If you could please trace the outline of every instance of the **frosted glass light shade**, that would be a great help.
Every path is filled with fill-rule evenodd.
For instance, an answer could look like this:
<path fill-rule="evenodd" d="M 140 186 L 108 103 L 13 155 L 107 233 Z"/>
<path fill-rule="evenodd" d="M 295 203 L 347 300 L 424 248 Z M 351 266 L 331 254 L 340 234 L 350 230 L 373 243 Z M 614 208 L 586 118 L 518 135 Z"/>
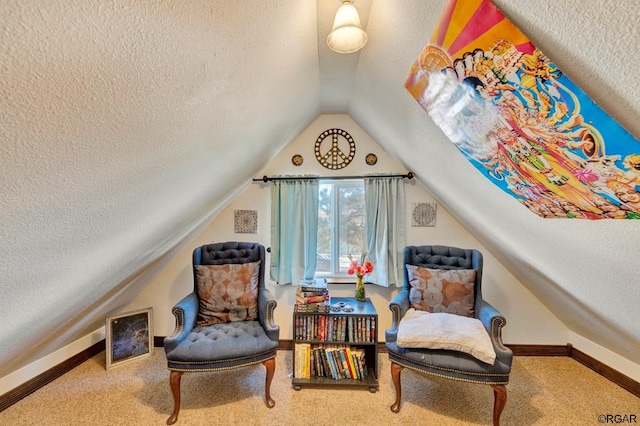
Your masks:
<path fill-rule="evenodd" d="M 327 43 L 330 49 L 339 53 L 353 53 L 363 48 L 367 41 L 367 34 L 362 30 L 359 15 L 357 10 L 351 1 L 344 1 L 336 13 L 332 30 L 327 38 Z"/>

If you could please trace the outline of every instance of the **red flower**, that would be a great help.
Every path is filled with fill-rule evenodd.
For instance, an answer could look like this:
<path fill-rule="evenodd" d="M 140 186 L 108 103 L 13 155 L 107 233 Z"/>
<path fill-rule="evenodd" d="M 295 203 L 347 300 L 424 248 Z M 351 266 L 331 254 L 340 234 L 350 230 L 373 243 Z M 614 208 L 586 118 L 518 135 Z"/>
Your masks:
<path fill-rule="evenodd" d="M 364 264 L 359 264 L 357 260 L 352 260 L 350 266 L 346 272 L 350 275 L 356 274 L 360 278 L 367 274 L 371 273 L 374 268 L 372 263 L 368 260 L 364 261 L 364 254 L 361 261 Z"/>

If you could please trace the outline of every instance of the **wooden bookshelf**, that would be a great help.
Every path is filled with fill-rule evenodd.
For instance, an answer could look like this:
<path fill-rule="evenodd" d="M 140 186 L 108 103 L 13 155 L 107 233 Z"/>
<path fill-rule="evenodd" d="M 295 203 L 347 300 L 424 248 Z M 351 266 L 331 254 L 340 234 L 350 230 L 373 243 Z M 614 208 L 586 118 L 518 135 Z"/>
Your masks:
<path fill-rule="evenodd" d="M 378 319 L 377 312 L 369 297 L 363 302 L 358 302 L 352 297 L 331 297 L 330 305 L 341 303 L 351 306 L 354 311 L 306 312 L 299 312 L 294 309 L 293 318 L 293 376 L 292 383 L 295 390 L 300 390 L 302 386 L 346 386 L 367 387 L 372 392 L 376 392 L 379 386 L 378 381 L 377 343 Z"/>

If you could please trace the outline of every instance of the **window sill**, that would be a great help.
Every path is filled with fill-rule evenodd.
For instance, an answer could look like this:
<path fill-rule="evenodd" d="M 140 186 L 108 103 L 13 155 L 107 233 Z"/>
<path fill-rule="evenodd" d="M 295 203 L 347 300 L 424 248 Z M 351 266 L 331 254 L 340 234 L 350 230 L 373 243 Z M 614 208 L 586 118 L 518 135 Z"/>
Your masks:
<path fill-rule="evenodd" d="M 328 285 L 329 284 L 344 284 L 355 285 L 356 283 L 355 277 L 322 277 L 322 279 L 326 279 Z M 375 284 L 370 281 L 365 280 L 365 284 Z"/>
<path fill-rule="evenodd" d="M 354 278 L 350 277 L 326 277 L 327 283 L 330 284 L 355 284 L 355 282 Z"/>

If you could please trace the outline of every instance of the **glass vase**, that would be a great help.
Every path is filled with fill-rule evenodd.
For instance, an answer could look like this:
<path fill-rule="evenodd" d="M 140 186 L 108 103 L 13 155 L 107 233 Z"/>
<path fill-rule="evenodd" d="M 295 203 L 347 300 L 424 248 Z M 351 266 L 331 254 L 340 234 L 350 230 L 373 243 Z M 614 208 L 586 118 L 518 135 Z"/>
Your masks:
<path fill-rule="evenodd" d="M 356 275 L 356 280 L 355 299 L 358 301 L 365 301 L 365 288 L 364 281 L 363 277 L 357 276 Z"/>

